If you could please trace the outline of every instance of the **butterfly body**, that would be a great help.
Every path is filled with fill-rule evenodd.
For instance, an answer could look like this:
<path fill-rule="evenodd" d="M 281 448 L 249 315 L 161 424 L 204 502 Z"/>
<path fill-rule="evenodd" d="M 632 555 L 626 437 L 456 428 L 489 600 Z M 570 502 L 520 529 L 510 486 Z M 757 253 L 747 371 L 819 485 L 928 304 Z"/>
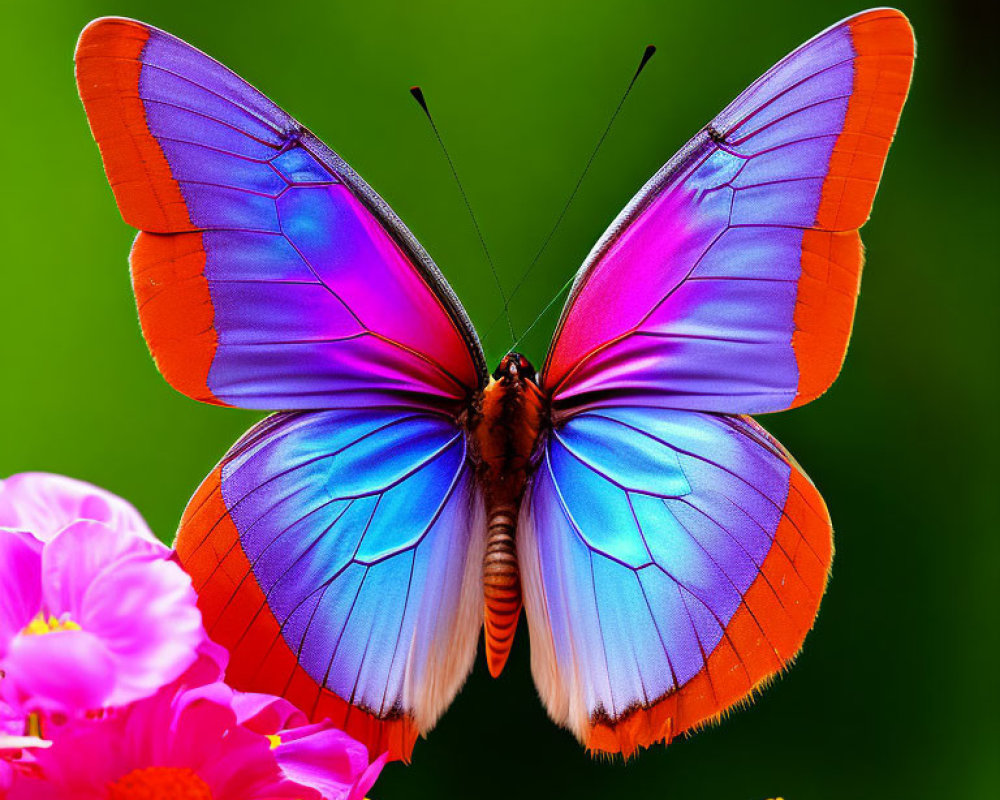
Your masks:
<path fill-rule="evenodd" d="M 487 526 L 487 538 L 483 565 L 484 625 L 485 643 L 488 667 L 494 678 L 500 674 L 509 654 L 522 605 L 521 590 L 516 544 L 516 527 L 521 503 L 542 435 L 549 422 L 549 403 L 535 382 L 535 370 L 523 355 L 512 353 L 504 358 L 473 407 L 469 425 L 472 459 L 485 502 Z"/>
<path fill-rule="evenodd" d="M 251 409 L 278 410 L 245 434 L 204 480 L 182 515 L 175 548 L 198 593 L 207 632 L 231 653 L 227 678 L 239 690 L 283 695 L 316 721 L 328 718 L 377 751 L 407 760 L 418 735 L 430 731 L 471 671 L 484 628 L 488 668 L 496 676 L 505 663 L 522 608 L 528 623 L 533 678 L 550 716 L 592 751 L 627 755 L 721 717 L 790 664 L 811 629 L 831 571 L 833 526 L 822 497 L 797 462 L 748 415 L 786 410 L 817 398 L 836 379 L 850 336 L 863 260 L 860 238 L 908 90 L 914 59 L 914 37 L 905 16 L 892 9 L 872 9 L 834 24 L 778 62 L 699 132 L 642 188 L 595 246 L 576 278 L 540 372 L 511 352 L 491 378 L 473 325 L 432 260 L 385 202 L 334 151 L 235 73 L 173 36 L 131 19 L 97 19 L 82 32 L 76 55 L 78 87 L 123 218 L 140 230 L 130 258 L 140 322 L 156 364 L 172 386 L 196 400 Z"/>

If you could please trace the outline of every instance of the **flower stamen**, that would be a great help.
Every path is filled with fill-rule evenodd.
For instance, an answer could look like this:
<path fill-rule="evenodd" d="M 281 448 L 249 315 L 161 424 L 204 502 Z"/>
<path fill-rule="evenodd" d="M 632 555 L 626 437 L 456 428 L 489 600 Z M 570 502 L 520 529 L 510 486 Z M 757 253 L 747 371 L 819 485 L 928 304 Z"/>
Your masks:
<path fill-rule="evenodd" d="M 25 727 L 24 736 L 31 737 L 42 738 L 41 720 L 40 715 L 36 712 L 30 712 L 25 721 Z"/>
<path fill-rule="evenodd" d="M 191 769 L 178 767 L 157 767 L 153 766 L 133 770 L 108 786 L 108 800 L 213 800 L 211 790 L 204 780 Z"/>
<path fill-rule="evenodd" d="M 63 631 L 77 631 L 82 630 L 80 626 L 65 614 L 60 619 L 51 614 L 46 617 L 42 611 L 21 631 L 25 635 L 38 635 Z"/>

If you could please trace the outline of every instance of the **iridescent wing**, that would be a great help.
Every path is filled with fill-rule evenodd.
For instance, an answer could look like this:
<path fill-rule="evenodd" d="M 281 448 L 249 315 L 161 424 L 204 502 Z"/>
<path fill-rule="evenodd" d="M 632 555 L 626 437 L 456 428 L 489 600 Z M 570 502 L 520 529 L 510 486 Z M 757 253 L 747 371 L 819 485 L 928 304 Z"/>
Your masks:
<path fill-rule="evenodd" d="M 827 390 L 840 370 L 852 326 L 863 255 L 858 229 L 866 221 L 910 82 L 914 55 L 913 35 L 905 16 L 889 8 L 859 13 L 821 33 L 775 65 L 702 130 L 646 184 L 599 241 L 578 274 L 556 332 L 541 379 L 560 409 L 618 401 L 732 413 L 772 412 L 803 404 Z"/>
<path fill-rule="evenodd" d="M 479 342 L 464 310 L 428 256 L 383 200 L 345 162 L 304 127 L 225 67 L 173 36 L 134 20 L 107 18 L 92 22 L 82 33 L 76 53 L 78 87 L 124 221 L 141 229 L 131 255 L 133 282 L 144 335 L 161 372 L 175 388 L 201 401 L 259 409 L 327 408 L 386 402 L 456 408 L 487 379 Z"/>
<path fill-rule="evenodd" d="M 232 653 L 227 680 L 238 689 L 284 696 L 316 720 L 328 718 L 379 753 L 389 750 L 394 758 L 408 759 L 417 734 L 429 730 L 471 670 L 482 620 L 481 567 L 485 544 L 481 504 L 466 457 L 466 435 L 453 421 L 441 415 L 383 409 L 282 413 L 267 418 L 238 442 L 203 483 L 185 512 L 176 546 L 181 561 L 192 576 L 208 633 Z"/>
<path fill-rule="evenodd" d="M 788 453 L 744 414 L 776 411 L 807 402 L 825 391 L 839 372 L 849 337 L 863 258 L 858 230 L 867 217 L 908 87 L 915 53 L 912 32 L 902 13 L 882 9 L 861 13 L 823 32 L 778 63 L 696 136 L 643 188 L 595 248 L 579 274 L 555 334 L 541 382 L 555 402 L 554 422 L 522 513 L 519 549 L 535 679 L 551 715 L 595 751 L 625 753 L 673 737 L 722 714 L 790 662 L 813 623 L 829 571 L 833 531 L 822 499 Z"/>
<path fill-rule="evenodd" d="M 832 552 L 830 519 L 819 493 L 785 451 L 749 418 L 660 409 L 616 407 L 582 412 L 552 433 L 519 521 L 519 558 L 530 637 L 533 676 L 550 715 L 591 750 L 629 755 L 639 748 L 674 737 L 719 715 L 774 675 L 795 656 L 813 622 L 826 583 Z"/>

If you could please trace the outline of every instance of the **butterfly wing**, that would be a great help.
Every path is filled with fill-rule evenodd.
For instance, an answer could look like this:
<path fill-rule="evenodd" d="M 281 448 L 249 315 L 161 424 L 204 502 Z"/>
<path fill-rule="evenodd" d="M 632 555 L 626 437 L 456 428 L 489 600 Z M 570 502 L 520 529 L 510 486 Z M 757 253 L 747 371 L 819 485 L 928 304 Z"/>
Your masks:
<path fill-rule="evenodd" d="M 400 402 L 454 408 L 487 379 L 480 344 L 465 312 L 423 249 L 381 198 L 334 152 L 277 106 L 222 65 L 172 35 L 135 21 L 108 17 L 89 24 L 82 34 L 76 52 L 78 87 L 124 221 L 141 229 L 131 255 L 133 282 L 144 335 L 161 372 L 176 389 L 201 401 L 259 409 L 329 408 L 376 402 Z"/>
<path fill-rule="evenodd" d="M 482 620 L 481 567 L 485 543 L 481 504 L 467 460 L 465 432 L 442 415 L 381 409 L 282 413 L 267 418 L 238 442 L 206 479 L 185 511 L 177 544 L 178 555 L 193 579 L 208 633 L 232 653 L 227 678 L 238 689 L 285 696 L 314 719 L 330 718 L 377 753 L 389 750 L 395 758 L 408 758 L 417 735 L 430 729 L 471 670 Z"/>
<path fill-rule="evenodd" d="M 771 412 L 806 403 L 826 390 L 840 371 L 852 324 L 863 256 L 858 229 L 866 221 L 909 85 L 914 55 L 913 33 L 904 15 L 892 9 L 877 9 L 851 17 L 815 37 L 774 66 L 700 132 L 647 183 L 600 240 L 579 272 L 556 332 L 542 376 L 558 410 L 619 401 L 731 413 Z"/>
<path fill-rule="evenodd" d="M 174 387 L 199 400 L 248 408 L 285 409 L 246 434 L 206 479 L 184 513 L 176 544 L 180 560 L 193 577 L 208 632 L 231 652 L 229 679 L 239 689 L 284 695 L 315 719 L 330 718 L 377 751 L 407 759 L 417 734 L 431 727 L 470 669 L 481 619 L 480 571 L 483 549 L 480 504 L 466 460 L 466 435 L 454 419 L 486 377 L 481 349 L 467 316 L 425 252 L 383 201 L 328 147 L 234 73 L 173 36 L 129 19 L 100 19 L 85 28 L 76 53 L 78 85 L 123 218 L 140 229 L 130 261 L 144 335 L 163 374 Z"/>
<path fill-rule="evenodd" d="M 828 575 L 832 551 L 831 522 L 819 493 L 783 448 L 745 414 L 779 410 L 807 402 L 825 391 L 840 370 L 852 323 L 862 258 L 858 229 L 866 219 L 909 84 L 914 54 L 912 32 L 903 14 L 881 8 L 834 25 L 778 63 L 687 144 L 639 193 L 596 246 L 575 280 L 543 371 L 541 382 L 554 399 L 555 419 L 520 517 L 519 557 L 532 644 L 532 672 L 550 714 L 594 751 L 630 754 L 640 747 L 668 740 L 727 711 L 791 661 L 813 623 Z"/>
<path fill-rule="evenodd" d="M 784 449 L 749 418 L 647 407 L 612 407 L 581 412 L 552 432 L 520 515 L 518 547 L 535 682 L 553 720 L 569 728 L 590 750 L 629 755 L 639 747 L 670 739 L 723 713 L 791 661 L 812 624 L 826 583 L 832 553 L 830 520 L 820 495 Z"/>

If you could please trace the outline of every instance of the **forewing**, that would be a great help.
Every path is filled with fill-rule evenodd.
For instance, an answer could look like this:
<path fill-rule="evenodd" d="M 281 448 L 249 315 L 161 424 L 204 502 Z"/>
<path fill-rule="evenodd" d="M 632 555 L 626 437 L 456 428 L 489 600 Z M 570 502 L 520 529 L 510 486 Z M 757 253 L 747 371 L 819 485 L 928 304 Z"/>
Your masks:
<path fill-rule="evenodd" d="M 852 325 L 863 257 L 858 229 L 866 221 L 909 86 L 914 54 L 912 30 L 900 12 L 881 8 L 851 17 L 815 37 L 774 66 L 701 131 L 639 192 L 599 242 L 577 276 L 542 373 L 559 409 L 632 402 L 705 411 L 752 413 L 776 411 L 808 402 L 829 388 L 842 364 Z"/>
<path fill-rule="evenodd" d="M 176 545 L 180 560 L 193 579 L 208 633 L 231 652 L 228 679 L 237 689 L 283 695 L 316 720 L 330 718 L 377 753 L 390 750 L 395 758 L 408 758 L 417 734 L 429 730 L 470 671 L 482 622 L 481 569 L 485 530 L 479 497 L 468 465 L 465 434 L 447 416 L 379 410 L 283 413 L 269 417 L 238 442 L 205 481 L 185 510 Z"/>
<path fill-rule="evenodd" d="M 175 388 L 201 401 L 259 409 L 327 408 L 386 401 L 454 408 L 484 381 L 486 372 L 478 339 L 463 309 L 428 256 L 387 205 L 347 164 L 295 120 L 221 64 L 169 34 L 132 20 L 108 18 L 92 22 L 82 33 L 76 53 L 78 87 L 123 218 L 141 230 L 131 253 L 132 277 L 144 335 L 161 372 Z"/>
<path fill-rule="evenodd" d="M 581 412 L 551 434 L 521 513 L 518 544 L 535 682 L 553 720 L 569 728 L 590 750 L 629 755 L 638 748 L 671 738 L 725 712 L 791 661 L 813 623 L 828 575 L 832 552 L 831 528 L 825 505 L 814 487 L 782 448 L 751 419 L 645 407 L 618 407 Z"/>

